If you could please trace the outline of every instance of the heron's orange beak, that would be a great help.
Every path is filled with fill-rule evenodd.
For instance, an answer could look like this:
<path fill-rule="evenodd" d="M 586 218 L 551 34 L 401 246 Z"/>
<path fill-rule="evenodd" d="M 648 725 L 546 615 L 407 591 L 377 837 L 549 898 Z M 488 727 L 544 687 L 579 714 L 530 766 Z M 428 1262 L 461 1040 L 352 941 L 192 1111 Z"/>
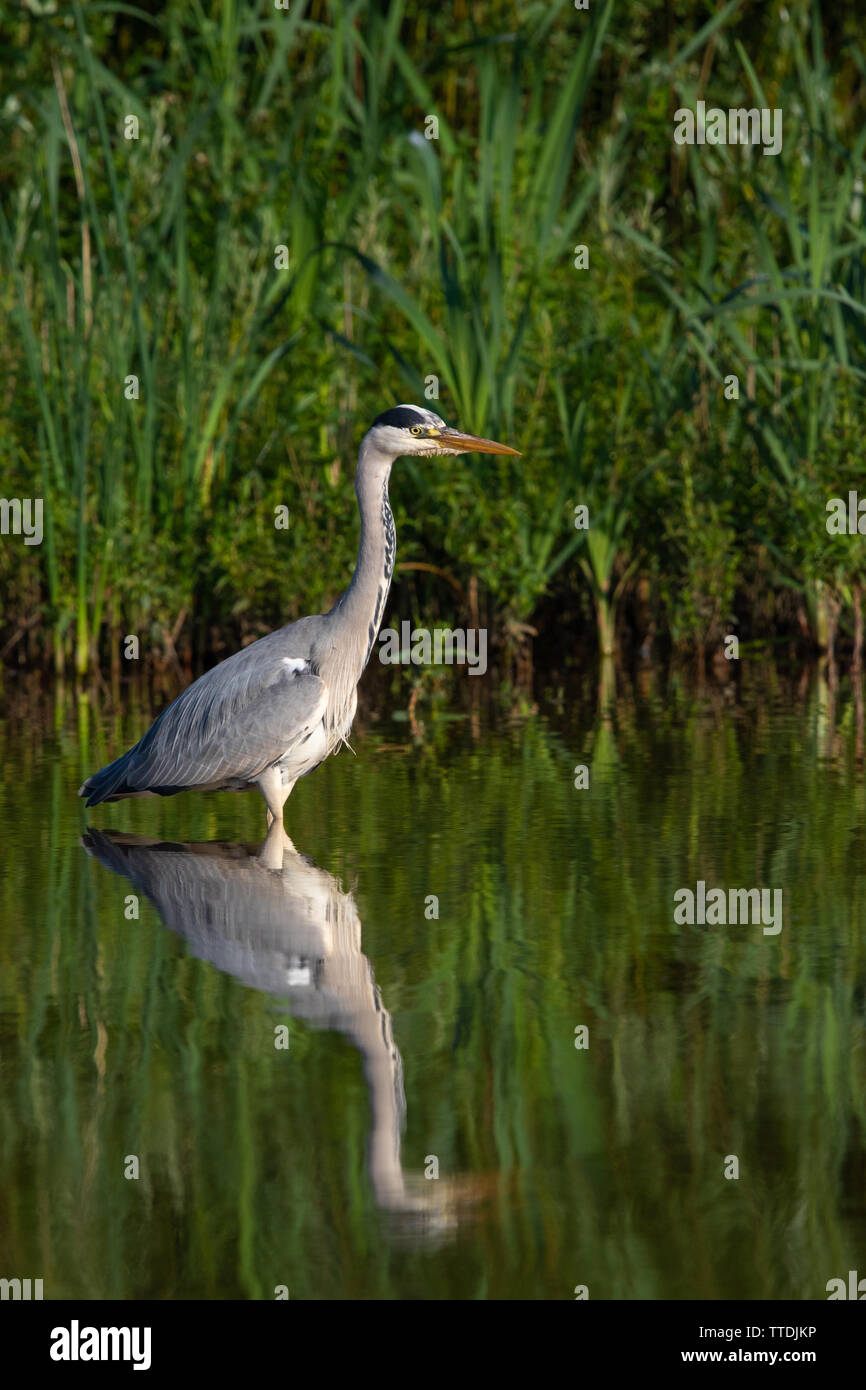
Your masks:
<path fill-rule="evenodd" d="M 476 436 L 446 427 L 435 436 L 436 443 L 446 448 L 462 452 L 474 452 L 499 455 L 519 455 L 519 451 L 507 445 L 488 439 Z"/>

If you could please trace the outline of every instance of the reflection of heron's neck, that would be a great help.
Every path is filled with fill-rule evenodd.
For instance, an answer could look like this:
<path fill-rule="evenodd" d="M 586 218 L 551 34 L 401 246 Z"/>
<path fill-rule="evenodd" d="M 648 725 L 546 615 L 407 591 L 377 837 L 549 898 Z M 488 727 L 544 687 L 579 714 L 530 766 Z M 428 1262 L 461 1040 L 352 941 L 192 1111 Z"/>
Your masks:
<path fill-rule="evenodd" d="M 363 1018 L 359 1015 L 354 1040 L 361 1051 L 365 1078 L 369 1089 L 371 1116 L 371 1127 L 368 1145 L 369 1171 L 377 1202 L 381 1207 L 400 1207 L 404 1194 L 404 1182 L 400 1155 L 401 1135 L 405 1120 L 405 1104 L 401 1058 L 393 1040 L 390 1016 L 382 1005 L 380 995 L 370 970 L 369 997 L 373 1002 L 374 1012 L 366 1011 Z"/>
<path fill-rule="evenodd" d="M 405 1113 L 401 1058 L 394 1042 L 390 1015 L 383 1005 L 370 962 L 361 950 L 361 930 L 354 899 L 340 891 L 335 882 L 328 909 L 331 932 L 331 953 L 324 963 L 322 979 L 324 986 L 340 997 L 345 1011 L 338 1026 L 359 1050 L 370 1097 L 371 1127 L 368 1145 L 369 1173 L 378 1204 L 384 1207 L 400 1205 L 404 1190 L 400 1156 L 401 1137 Z"/>
<path fill-rule="evenodd" d="M 401 1058 L 394 1041 L 390 1016 L 383 1005 L 370 962 L 361 950 L 361 927 L 353 897 L 343 892 L 331 875 L 311 865 L 299 855 L 280 822 L 272 824 L 258 857 L 264 867 L 287 874 L 292 883 L 307 881 L 321 917 L 324 955 L 319 967 L 318 987 L 334 1001 L 338 1011 L 330 1022 L 359 1050 L 370 1098 L 371 1127 L 368 1145 L 368 1167 L 377 1202 L 382 1207 L 400 1208 L 405 1193 L 400 1158 L 400 1140 L 405 1114 Z"/>

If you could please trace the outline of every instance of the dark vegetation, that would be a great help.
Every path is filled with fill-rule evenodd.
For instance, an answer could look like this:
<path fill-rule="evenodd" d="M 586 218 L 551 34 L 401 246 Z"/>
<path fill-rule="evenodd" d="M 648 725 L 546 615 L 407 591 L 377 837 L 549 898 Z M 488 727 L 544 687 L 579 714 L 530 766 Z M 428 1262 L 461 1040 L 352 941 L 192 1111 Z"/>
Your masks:
<path fill-rule="evenodd" d="M 6 663 L 47 665 L 72 673 L 120 666 L 123 635 L 139 634 L 144 657 L 196 665 L 286 620 L 329 606 L 350 576 L 358 533 L 352 479 L 358 439 L 374 415 L 397 400 L 425 400 L 425 382 L 439 378 L 438 409 L 450 422 L 513 442 L 523 458 L 399 462 L 391 485 L 401 547 L 390 613 L 424 622 L 487 623 L 501 670 L 588 649 L 716 654 L 728 632 L 757 644 L 858 645 L 863 539 L 826 533 L 826 501 L 856 488 L 861 393 L 865 367 L 864 16 L 825 4 L 611 3 L 423 6 L 399 3 L 241 3 L 70 6 L 31 2 L 4 12 L 0 114 L 0 449 L 3 496 L 45 498 L 44 543 L 0 538 L 0 650 Z M 675 145 L 673 113 L 702 99 L 712 106 L 781 108 L 784 149 Z M 590 530 L 574 530 L 576 505 L 589 507 Z M 575 269 L 576 245 L 588 247 L 589 269 Z M 438 140 L 423 138 L 428 116 L 439 118 Z M 273 526 L 279 505 L 289 508 L 288 530 Z M 274 268 L 279 245 L 288 248 L 289 269 Z M 734 375 L 740 396 L 727 400 L 724 379 Z M 123 138 L 129 117 L 138 119 L 138 139 Z"/>

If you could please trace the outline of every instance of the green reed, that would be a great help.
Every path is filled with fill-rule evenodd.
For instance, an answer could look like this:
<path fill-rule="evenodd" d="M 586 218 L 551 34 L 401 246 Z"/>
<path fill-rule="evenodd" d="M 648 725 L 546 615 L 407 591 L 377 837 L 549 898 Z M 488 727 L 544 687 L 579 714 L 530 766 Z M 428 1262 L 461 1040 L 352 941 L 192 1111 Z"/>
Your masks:
<path fill-rule="evenodd" d="M 27 557 L 3 545 L 1 630 L 17 656 L 79 673 L 113 663 L 125 632 L 142 633 L 154 658 L 182 646 L 190 661 L 334 598 L 351 565 L 356 525 L 349 477 L 361 424 L 388 403 L 438 382 L 438 409 L 467 428 L 507 436 L 524 452 L 521 461 L 468 460 L 455 471 L 404 464 L 394 478 L 403 557 L 416 568 L 397 575 L 397 598 L 449 616 L 455 593 L 473 593 L 502 634 L 567 613 L 570 645 L 590 630 L 607 651 L 645 623 L 647 589 L 659 633 L 700 646 L 715 640 L 735 607 L 760 640 L 790 621 L 790 592 L 811 612 L 823 592 L 850 608 L 861 579 L 851 549 L 826 544 L 822 502 L 856 476 L 858 403 L 864 377 L 863 132 L 856 76 L 864 52 L 855 33 L 829 41 L 817 5 L 796 4 L 770 47 L 763 17 L 728 3 L 707 21 L 696 2 L 670 35 L 648 5 L 619 16 L 607 0 L 585 14 L 566 4 L 491 7 L 488 26 L 403 4 L 294 2 L 288 12 L 231 0 L 212 9 L 171 4 L 152 17 L 120 4 L 36 16 L 26 9 L 10 26 L 7 99 L 0 111 L 0 255 L 3 260 L 0 425 L 6 495 L 45 494 L 45 544 Z M 674 147 L 671 111 L 702 96 L 723 105 L 767 105 L 784 109 L 784 150 L 772 159 L 734 147 Z M 576 546 L 571 509 L 585 489 L 599 526 Z M 289 539 L 274 538 L 273 507 L 284 502 L 293 514 Z M 717 582 L 719 554 L 735 547 L 733 574 Z M 723 382 L 740 376 L 740 402 L 724 400 Z M 589 247 L 589 269 L 575 267 L 575 246 Z M 288 248 L 288 268 L 275 267 L 276 247 Z M 579 455 L 572 433 L 584 408 Z"/>

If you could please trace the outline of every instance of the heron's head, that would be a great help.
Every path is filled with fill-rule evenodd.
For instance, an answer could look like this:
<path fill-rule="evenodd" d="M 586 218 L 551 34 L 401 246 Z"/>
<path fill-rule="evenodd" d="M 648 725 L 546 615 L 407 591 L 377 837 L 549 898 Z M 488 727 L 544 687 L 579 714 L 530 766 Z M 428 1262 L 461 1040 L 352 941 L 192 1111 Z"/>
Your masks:
<path fill-rule="evenodd" d="M 518 451 L 507 445 L 469 434 L 447 426 L 443 419 L 428 409 L 413 405 L 403 404 L 388 410 L 378 416 L 368 432 L 367 439 L 378 454 L 392 458 L 407 456 L 457 455 L 470 452 L 504 455 L 518 455 Z"/>

